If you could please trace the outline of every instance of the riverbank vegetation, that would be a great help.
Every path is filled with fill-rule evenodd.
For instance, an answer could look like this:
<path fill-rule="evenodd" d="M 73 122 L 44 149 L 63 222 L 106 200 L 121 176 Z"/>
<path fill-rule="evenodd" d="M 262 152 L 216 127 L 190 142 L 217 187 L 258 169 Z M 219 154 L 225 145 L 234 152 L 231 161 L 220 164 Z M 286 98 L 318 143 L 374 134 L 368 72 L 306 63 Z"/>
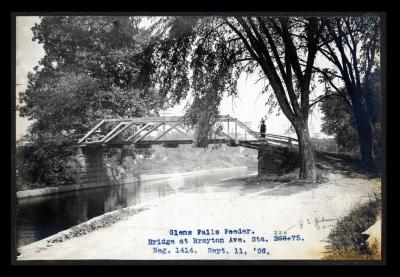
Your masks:
<path fill-rule="evenodd" d="M 62 232 L 54 237 L 48 240 L 49 243 L 59 243 L 72 238 L 80 236 L 85 235 L 99 229 L 110 226 L 115 223 L 119 221 L 123 220 L 144 210 L 143 208 L 137 208 L 130 207 L 111 212 L 98 217 L 73 227 L 66 232 Z"/>
<path fill-rule="evenodd" d="M 154 145 L 150 148 L 142 148 L 126 147 L 121 150 L 113 150 L 108 160 L 113 164 L 122 168 L 127 172 L 135 173 L 133 175 L 148 174 L 178 173 L 221 168 L 238 167 L 246 167 L 250 170 L 257 171 L 257 150 L 240 147 L 232 147 L 222 144 L 220 145 L 210 145 L 206 148 L 197 148 L 190 145 L 181 145 L 176 148 L 169 148 L 158 145 Z M 53 186 L 69 185 L 73 183 L 73 179 L 68 179 L 63 170 L 59 172 L 61 181 L 53 181 L 48 183 L 30 182 L 31 175 L 36 174 L 35 170 L 29 171 L 24 165 L 20 165 L 16 168 L 20 169 L 17 180 L 17 191 Z M 22 148 L 25 155 L 30 153 L 29 149 Z M 25 161 L 21 157 L 18 162 Z"/>
<path fill-rule="evenodd" d="M 328 237 L 329 244 L 327 247 L 328 253 L 325 259 L 334 260 L 373 260 L 381 258 L 380 247 L 376 241 L 371 246 L 366 241 L 367 237 L 363 233 L 376 222 L 382 211 L 381 207 L 382 205 L 381 194 L 374 194 L 367 203 L 357 205 L 351 210 L 349 214 L 338 220 L 336 225 L 332 230 Z"/>

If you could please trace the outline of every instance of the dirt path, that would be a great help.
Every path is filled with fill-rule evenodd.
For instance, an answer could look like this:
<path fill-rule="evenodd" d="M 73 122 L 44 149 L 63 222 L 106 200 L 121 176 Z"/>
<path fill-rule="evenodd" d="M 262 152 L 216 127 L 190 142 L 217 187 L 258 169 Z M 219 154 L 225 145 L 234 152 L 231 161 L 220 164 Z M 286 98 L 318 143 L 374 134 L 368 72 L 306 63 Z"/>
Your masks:
<path fill-rule="evenodd" d="M 326 239 L 336 220 L 347 213 L 355 204 L 367 201 L 374 191 L 380 190 L 380 180 L 357 177 L 336 173 L 327 173 L 327 183 L 295 185 L 280 183 L 254 184 L 250 185 L 243 181 L 228 181 L 196 190 L 183 193 L 179 192 L 165 198 L 142 205 L 143 211 L 119 222 L 84 235 L 66 240 L 60 243 L 48 243 L 47 238 L 21 248 L 18 260 L 69 259 L 221 259 L 318 259 L 323 257 L 326 243 Z M 215 230 L 234 229 L 250 229 L 255 234 L 222 236 L 225 240 L 224 244 L 192 244 L 192 238 L 219 238 L 223 235 L 206 236 L 196 234 L 198 228 Z M 167 246 L 160 245 L 158 249 L 166 248 L 172 253 L 166 254 L 154 253 L 153 246 L 148 246 L 148 239 L 174 239 L 176 244 Z M 286 231 L 288 236 L 300 236 L 299 241 L 273 241 L 275 231 Z M 170 236 L 169 229 L 194 231 L 192 236 Z M 192 248 L 198 253 L 175 253 L 175 246 Z M 245 243 L 227 243 L 230 237 L 246 239 Z M 209 248 L 217 249 L 225 248 L 228 253 L 209 253 Z M 178 245 L 178 238 L 189 238 L 189 244 Z M 252 237 L 266 238 L 269 242 L 252 242 Z M 247 254 L 235 254 L 235 248 L 241 248 Z M 258 254 L 256 249 L 267 248 L 267 253 Z"/>

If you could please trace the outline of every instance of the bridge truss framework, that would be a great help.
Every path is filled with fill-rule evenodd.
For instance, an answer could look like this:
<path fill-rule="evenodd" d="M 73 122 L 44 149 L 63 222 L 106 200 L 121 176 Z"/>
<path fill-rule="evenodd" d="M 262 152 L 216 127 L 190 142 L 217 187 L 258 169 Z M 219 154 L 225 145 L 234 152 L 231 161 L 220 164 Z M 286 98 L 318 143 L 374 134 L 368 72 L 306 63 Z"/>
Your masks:
<path fill-rule="evenodd" d="M 103 119 L 78 141 L 78 145 L 82 146 L 109 146 L 134 145 L 138 147 L 147 146 L 154 144 L 189 144 L 193 143 L 193 135 L 190 134 L 191 130 L 184 130 L 184 116 L 163 116 L 161 117 L 123 118 Z M 251 148 L 258 148 L 260 144 L 268 144 L 282 146 L 290 148 L 298 145 L 297 140 L 291 137 L 271 134 L 267 133 L 265 138 L 261 138 L 260 134 L 254 131 L 244 123 L 239 120 L 228 115 L 220 115 L 210 135 L 209 144 L 218 143 L 225 143 L 231 146 L 241 146 Z M 166 140 L 167 134 L 173 130 L 184 137 Z M 239 136 L 238 128 L 244 131 L 244 138 Z M 157 131 L 158 132 L 160 127 L 164 127 L 162 131 L 153 137 L 152 134 Z M 233 125 L 234 129 L 230 129 Z"/>

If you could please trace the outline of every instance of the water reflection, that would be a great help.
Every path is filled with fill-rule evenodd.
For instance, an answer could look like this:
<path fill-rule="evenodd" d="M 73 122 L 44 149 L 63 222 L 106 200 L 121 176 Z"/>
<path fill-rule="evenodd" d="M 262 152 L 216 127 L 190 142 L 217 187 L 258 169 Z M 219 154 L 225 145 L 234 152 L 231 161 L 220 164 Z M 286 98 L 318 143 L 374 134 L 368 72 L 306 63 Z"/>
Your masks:
<path fill-rule="evenodd" d="M 150 181 L 133 183 L 119 186 L 99 188 L 46 196 L 20 199 L 17 204 L 16 230 L 17 240 L 17 247 L 25 245 L 41 239 L 105 213 L 125 207 L 130 206 L 166 196 L 179 191 L 191 191 L 189 190 L 201 191 L 207 185 L 214 184 L 230 178 L 240 177 L 247 174 L 246 169 L 239 170 L 220 171 L 212 173 L 195 175 L 182 176 L 161 180 Z"/>

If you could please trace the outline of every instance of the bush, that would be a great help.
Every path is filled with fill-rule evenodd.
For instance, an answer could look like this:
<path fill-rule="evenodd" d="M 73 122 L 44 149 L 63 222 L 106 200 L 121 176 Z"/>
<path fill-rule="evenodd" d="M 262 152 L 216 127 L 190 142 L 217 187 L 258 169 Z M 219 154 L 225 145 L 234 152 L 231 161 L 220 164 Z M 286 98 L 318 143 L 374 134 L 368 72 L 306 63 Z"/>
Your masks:
<path fill-rule="evenodd" d="M 31 140 L 29 144 L 16 146 L 16 165 L 17 181 L 16 179 L 17 190 L 22 190 L 31 189 L 49 186 L 67 185 L 72 183 L 71 179 L 66 177 L 64 170 L 65 158 L 73 153 L 73 149 L 68 146 L 72 143 L 66 138 L 62 138 L 58 135 L 48 135 L 44 133 L 39 136 Z"/>

